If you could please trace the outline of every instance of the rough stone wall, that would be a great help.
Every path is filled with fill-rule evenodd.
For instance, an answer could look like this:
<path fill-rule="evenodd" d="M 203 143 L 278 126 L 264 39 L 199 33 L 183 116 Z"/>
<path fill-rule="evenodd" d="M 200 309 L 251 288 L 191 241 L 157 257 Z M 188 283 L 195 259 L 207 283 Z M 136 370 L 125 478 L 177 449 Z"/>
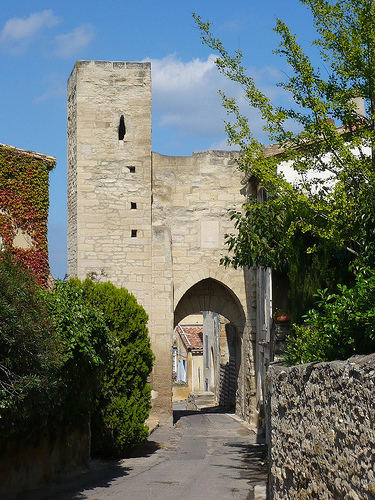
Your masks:
<path fill-rule="evenodd" d="M 362 500 L 375 498 L 375 354 L 367 356 L 358 356 L 342 361 L 295 366 L 288 368 L 271 364 L 268 372 L 269 398 L 270 499 L 320 499 L 339 499 Z"/>
<path fill-rule="evenodd" d="M 68 176 L 67 180 L 68 230 L 68 276 L 76 275 L 77 259 L 77 105 L 77 66 L 75 66 L 68 81 L 67 92 L 68 97 L 67 104 L 67 115 L 68 119 L 67 128 L 67 170 Z"/>
<path fill-rule="evenodd" d="M 0 497 L 4 500 L 12 498 L 29 498 L 24 491 L 33 489 L 58 479 L 79 469 L 88 469 L 90 460 L 90 431 L 88 423 L 79 429 L 67 429 L 55 428 L 45 432 L 39 439 L 32 441 L 10 442 L 0 455 Z"/>

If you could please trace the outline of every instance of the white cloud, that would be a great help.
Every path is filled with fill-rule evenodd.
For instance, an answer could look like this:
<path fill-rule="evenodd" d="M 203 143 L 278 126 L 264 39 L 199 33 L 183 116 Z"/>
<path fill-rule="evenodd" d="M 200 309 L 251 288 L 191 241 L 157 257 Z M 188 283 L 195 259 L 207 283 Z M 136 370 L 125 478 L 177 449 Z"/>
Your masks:
<path fill-rule="evenodd" d="M 214 136 L 221 133 L 224 127 L 224 119 L 226 114 L 221 105 L 221 99 L 218 93 L 218 87 L 227 88 L 230 84 L 218 71 L 214 63 L 215 56 L 210 56 L 205 60 L 197 59 L 187 62 L 183 62 L 174 55 L 170 55 L 162 59 L 151 59 L 152 67 L 153 97 L 153 105 L 154 115 L 157 114 L 157 127 L 172 127 L 175 131 L 194 136 Z"/>
<path fill-rule="evenodd" d="M 52 9 L 48 9 L 43 11 L 31 14 L 28 18 L 13 18 L 8 20 L 1 32 L 0 41 L 3 46 L 11 52 L 22 52 L 27 46 L 37 35 L 42 29 L 53 27 L 59 23 L 60 19 L 54 15 Z"/>
<path fill-rule="evenodd" d="M 224 130 L 224 122 L 230 119 L 222 105 L 218 89 L 222 90 L 227 96 L 236 98 L 244 115 L 248 116 L 253 133 L 261 140 L 266 140 L 259 115 L 255 111 L 250 109 L 243 96 L 242 88 L 219 73 L 214 63 L 215 55 L 210 55 L 206 60 L 196 59 L 185 63 L 172 54 L 162 59 L 148 59 L 152 64 L 153 100 L 153 114 L 156 128 L 169 128 L 177 138 L 186 137 L 205 138 L 212 148 L 232 149 L 226 143 L 226 136 Z M 274 67 L 265 67 L 260 69 L 249 71 L 259 88 L 273 99 L 281 97 L 284 91 L 275 86 L 275 82 L 280 80 L 280 73 Z"/>
<path fill-rule="evenodd" d="M 95 35 L 95 30 L 94 26 L 89 24 L 85 24 L 77 27 L 73 32 L 59 35 L 55 37 L 56 51 L 55 50 L 56 55 L 63 57 L 69 57 L 75 54 L 82 49 L 86 47 L 90 44 L 93 39 Z"/>
<path fill-rule="evenodd" d="M 197 58 L 192 61 L 186 63 L 177 59 L 175 55 L 171 54 L 161 60 L 157 59 L 151 59 L 152 65 L 153 86 L 167 92 L 179 89 L 190 89 L 195 86 L 200 86 L 204 80 L 208 78 L 212 71 L 216 71 L 214 63 L 215 56 L 209 56 L 207 60 L 203 61 Z"/>
<path fill-rule="evenodd" d="M 66 87 L 65 78 L 61 78 L 59 75 L 53 74 L 49 74 L 45 79 L 47 83 L 47 88 L 45 92 L 40 96 L 36 98 L 36 102 L 41 102 L 55 98 L 66 97 Z"/>

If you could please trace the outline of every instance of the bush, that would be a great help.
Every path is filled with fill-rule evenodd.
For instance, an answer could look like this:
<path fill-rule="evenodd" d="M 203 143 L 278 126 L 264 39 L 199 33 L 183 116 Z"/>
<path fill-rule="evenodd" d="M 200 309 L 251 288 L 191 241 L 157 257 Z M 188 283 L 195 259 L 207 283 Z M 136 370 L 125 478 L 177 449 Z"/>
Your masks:
<path fill-rule="evenodd" d="M 82 282 L 78 280 L 71 279 L 66 282 L 56 281 L 52 292 L 45 292 L 45 298 L 51 319 L 52 326 L 63 345 L 64 351 L 64 362 L 59 372 L 61 386 L 60 403 L 60 408 L 65 420 L 76 420 L 87 419 L 89 414 L 93 409 L 103 376 L 104 370 L 104 364 L 108 362 L 112 354 L 113 341 L 102 314 L 85 300 Z"/>
<path fill-rule="evenodd" d="M 148 430 L 144 423 L 149 414 L 151 397 L 151 389 L 147 382 L 153 363 L 153 354 L 150 347 L 150 342 L 146 325 L 148 318 L 146 312 L 137 302 L 134 296 L 123 288 L 117 288 L 111 283 L 96 284 L 87 278 L 83 284 L 84 296 L 91 305 L 101 311 L 107 326 L 112 335 L 115 342 L 115 354 L 111 361 L 106 367 L 102 390 L 97 402 L 97 407 L 92 416 L 92 453 L 110 456 L 125 454 L 132 448 L 142 442 L 148 436 Z"/>
<path fill-rule="evenodd" d="M 124 453 L 147 438 L 147 428 L 143 425 L 150 408 L 150 388 L 147 384 L 147 379 L 152 367 L 153 357 L 146 327 L 147 313 L 125 289 L 118 289 L 109 283 L 96 285 L 88 278 L 84 283 L 74 279 L 65 282 L 57 281 L 52 291 L 42 290 L 28 270 L 18 263 L 8 253 L 1 253 L 0 261 L 0 445 L 4 445 L 8 439 L 38 436 L 44 429 L 61 424 L 79 424 L 85 422 L 92 411 L 92 435 L 94 452 L 109 455 L 118 455 Z"/>
<path fill-rule="evenodd" d="M 300 327 L 294 326 L 294 335 L 291 335 L 287 341 L 286 361 L 291 364 L 305 363 L 313 361 L 328 361 L 336 359 L 345 359 L 355 354 L 367 354 L 375 351 L 375 270 L 369 270 L 365 272 L 359 272 L 356 277 L 355 285 L 349 288 L 345 285 L 338 285 L 338 293 L 329 294 L 327 289 L 318 291 L 317 296 L 316 308 L 309 311 L 305 318 L 305 326 Z"/>
<path fill-rule="evenodd" d="M 0 256 L 0 416 L 0 429 L 2 445 L 8 439 L 16 436 L 23 436 L 39 430 L 47 425 L 56 406 L 57 396 L 60 388 L 59 381 L 59 373 L 64 361 L 64 350 L 59 338 L 51 329 L 51 322 L 41 289 L 36 283 L 29 270 L 19 263 L 7 252 L 2 252 Z"/>
<path fill-rule="evenodd" d="M 101 370 L 111 354 L 112 341 L 102 314 L 84 301 L 82 287 L 76 282 L 56 282 L 53 291 L 42 290 L 28 269 L 18 262 L 6 252 L 0 255 L 0 442 L 2 446 L 10 439 L 21 439 L 39 436 L 45 428 L 53 428 L 58 424 L 81 423 L 87 421 L 94 404 L 98 388 L 103 375 Z"/>

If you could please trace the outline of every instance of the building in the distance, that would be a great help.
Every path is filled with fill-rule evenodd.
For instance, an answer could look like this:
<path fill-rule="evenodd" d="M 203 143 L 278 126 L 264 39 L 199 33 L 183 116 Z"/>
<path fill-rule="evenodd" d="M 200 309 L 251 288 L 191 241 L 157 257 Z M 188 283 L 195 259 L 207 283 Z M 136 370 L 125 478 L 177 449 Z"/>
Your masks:
<path fill-rule="evenodd" d="M 174 374 L 173 399 L 176 400 L 187 399 L 189 392 L 198 392 L 203 391 L 203 372 L 204 368 L 203 351 L 203 324 L 190 324 L 185 322 L 177 325 L 174 332 L 173 357 Z"/>

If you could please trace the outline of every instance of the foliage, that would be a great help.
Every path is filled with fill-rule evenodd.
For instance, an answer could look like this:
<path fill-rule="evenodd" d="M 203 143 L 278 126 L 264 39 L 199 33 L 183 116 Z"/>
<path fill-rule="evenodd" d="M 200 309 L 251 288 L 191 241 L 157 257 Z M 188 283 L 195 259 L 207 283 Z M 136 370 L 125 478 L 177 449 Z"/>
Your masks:
<path fill-rule="evenodd" d="M 241 113 L 235 100 L 222 95 L 225 108 L 236 117 L 236 122 L 225 125 L 230 142 L 241 146 L 243 153 L 238 166 L 258 181 L 267 193 L 267 200 L 259 205 L 255 195 L 241 212 L 231 212 L 238 233 L 227 236 L 226 241 L 231 252 L 223 261 L 224 265 L 241 266 L 263 265 L 286 271 L 290 277 L 292 300 L 298 296 L 303 274 L 307 272 L 308 283 L 302 304 L 293 304 L 296 320 L 310 306 L 313 294 L 319 286 L 333 291 L 338 283 L 349 280 L 349 270 L 371 269 L 375 267 L 375 199 L 373 195 L 375 183 L 375 100 L 373 83 L 375 79 L 375 3 L 371 0 L 300 0 L 311 10 L 317 35 L 313 45 L 320 52 L 322 67 L 315 67 L 295 36 L 281 19 L 277 19 L 275 31 L 280 35 L 281 41 L 276 53 L 284 57 L 290 68 L 290 77 L 278 85 L 291 94 L 294 106 L 287 108 L 273 104 L 269 98 L 257 89 L 254 81 L 242 65 L 242 52 L 237 50 L 233 56 L 226 51 L 221 41 L 212 35 L 209 24 L 194 16 L 201 33 L 203 42 L 220 54 L 215 63 L 221 72 L 242 86 L 246 100 L 261 116 L 270 141 L 276 143 L 278 147 L 266 148 L 254 137 L 248 121 Z M 354 102 L 355 98 L 364 98 L 365 113 L 361 113 Z M 296 182 L 287 182 L 285 172 L 292 172 Z"/>
<path fill-rule="evenodd" d="M 319 332 L 312 328 L 300 325 L 294 324 L 292 333 L 286 338 L 287 348 L 286 352 L 284 355 L 284 362 L 289 365 L 300 364 L 322 361 L 327 361 L 326 348 L 328 347 L 324 337 L 323 340 Z"/>
<path fill-rule="evenodd" d="M 63 345 L 52 330 L 48 312 L 40 288 L 31 274 L 7 252 L 2 252 L 0 260 L 0 420 L 1 441 L 12 436 L 36 432 L 47 425 L 59 391 L 59 371 L 64 361 Z"/>
<path fill-rule="evenodd" d="M 47 236 L 47 225 L 49 202 L 49 171 L 55 166 L 55 159 L 47 157 L 39 156 L 9 147 L 0 145 L 0 233 L 4 246 L 21 262 L 29 267 L 41 285 L 46 286 L 49 272 Z M 13 240 L 18 230 L 22 230 L 29 235 L 34 246 L 26 250 L 13 247 Z"/>
<path fill-rule="evenodd" d="M 147 316 L 143 308 L 138 305 L 134 297 L 124 289 L 118 289 L 109 283 L 98 285 L 88 279 L 83 283 L 75 278 L 65 282 L 57 281 L 51 291 L 41 289 L 29 271 L 8 252 L 2 252 L 0 260 L 0 389 L 0 416 L 1 446 L 11 437 L 19 439 L 39 435 L 45 428 L 51 428 L 59 423 L 76 425 L 86 421 L 91 411 L 93 416 L 93 450 L 110 455 L 123 453 L 147 437 L 147 427 L 143 426 L 150 410 L 150 388 L 147 384 L 147 378 L 152 367 L 153 359 L 146 326 Z"/>
<path fill-rule="evenodd" d="M 102 375 L 102 367 L 111 354 L 112 341 L 102 315 L 84 300 L 82 286 L 77 281 L 56 282 L 53 291 L 42 290 L 29 271 L 8 252 L 2 252 L 0 260 L 0 415 L 1 446 L 10 438 L 21 439 L 39 435 L 45 429 L 55 427 L 58 423 L 67 424 L 71 423 L 78 424 L 86 421 L 93 407 Z"/>
<path fill-rule="evenodd" d="M 92 452 L 108 455 L 117 455 L 124 454 L 147 437 L 148 430 L 144 423 L 149 414 L 151 389 L 146 382 L 152 368 L 153 358 L 146 325 L 148 318 L 146 312 L 137 302 L 134 296 L 123 288 L 117 288 L 111 283 L 96 284 L 87 278 L 83 284 L 84 296 L 87 301 L 101 312 L 108 328 L 112 335 L 115 342 L 115 352 L 111 362 L 106 365 L 104 381 L 98 401 L 98 406 L 92 417 Z"/>
<path fill-rule="evenodd" d="M 361 354 L 375 351 L 375 269 L 366 274 L 362 273 L 357 275 L 354 287 L 349 288 L 345 285 L 338 285 L 338 293 L 330 294 L 327 289 L 317 291 L 316 309 L 310 310 L 306 316 L 306 326 L 296 326 L 294 333 L 287 341 L 288 349 L 286 361 L 291 364 L 305 363 L 313 361 L 326 361 L 334 359 L 344 359 L 355 354 Z"/>
<path fill-rule="evenodd" d="M 104 364 L 108 362 L 112 354 L 113 342 L 102 314 L 85 300 L 83 285 L 79 280 L 70 279 L 66 282 L 55 281 L 53 290 L 43 292 L 47 304 L 53 330 L 58 336 L 64 347 L 64 362 L 60 369 L 59 374 L 61 385 L 61 401 L 60 408 L 66 419 L 87 418 L 88 412 L 93 409 L 96 396 L 99 390 L 104 370 Z"/>

